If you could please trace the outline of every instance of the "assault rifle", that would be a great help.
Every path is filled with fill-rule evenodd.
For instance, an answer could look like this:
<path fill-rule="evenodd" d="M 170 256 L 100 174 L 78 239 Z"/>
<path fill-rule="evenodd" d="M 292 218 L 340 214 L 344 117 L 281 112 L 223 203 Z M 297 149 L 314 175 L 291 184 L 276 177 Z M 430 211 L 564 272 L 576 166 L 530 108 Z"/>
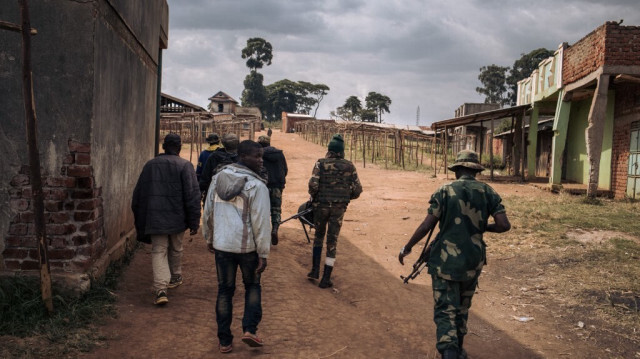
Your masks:
<path fill-rule="evenodd" d="M 430 239 L 434 230 L 435 226 L 429 231 L 428 235 L 427 240 L 424 246 L 420 255 L 416 261 L 413 265 L 413 269 L 411 273 L 407 276 L 400 276 L 400 277 L 406 285 L 409 280 L 415 279 L 427 265 L 427 262 L 429 258 L 433 242 Z"/>
<path fill-rule="evenodd" d="M 286 219 L 279 222 L 280 225 L 292 219 L 299 219 L 301 223 L 307 239 L 310 244 L 310 239 L 305 224 L 309 226 L 311 230 L 315 227 L 313 221 L 313 209 L 311 201 L 307 201 L 300 206 L 296 214 Z"/>

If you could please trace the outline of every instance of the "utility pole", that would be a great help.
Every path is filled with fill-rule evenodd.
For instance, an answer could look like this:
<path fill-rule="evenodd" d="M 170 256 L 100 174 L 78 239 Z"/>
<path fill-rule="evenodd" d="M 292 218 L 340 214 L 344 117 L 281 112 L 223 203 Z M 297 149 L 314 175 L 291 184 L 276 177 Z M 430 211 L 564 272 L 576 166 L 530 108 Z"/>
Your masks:
<path fill-rule="evenodd" d="M 416 126 L 419 126 L 420 120 L 420 106 L 417 107 L 416 118 Z"/>

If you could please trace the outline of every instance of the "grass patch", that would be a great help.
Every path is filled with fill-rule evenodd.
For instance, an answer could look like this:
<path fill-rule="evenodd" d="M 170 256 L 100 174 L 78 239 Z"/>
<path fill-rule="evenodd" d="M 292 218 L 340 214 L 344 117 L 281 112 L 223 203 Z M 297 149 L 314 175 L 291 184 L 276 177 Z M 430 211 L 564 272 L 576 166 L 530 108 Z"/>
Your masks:
<path fill-rule="evenodd" d="M 117 314 L 115 305 L 116 297 L 112 291 L 116 288 L 118 279 L 133 255 L 134 249 L 119 261 L 112 263 L 101 280 L 92 282 L 90 290 L 79 296 L 54 289 L 53 297 L 54 311 L 53 315 L 48 315 L 41 298 L 39 277 L 18 276 L 0 279 L 0 341 L 6 343 L 0 351 L 0 357 L 49 357 L 76 352 L 85 352 L 104 342 L 105 338 L 95 329 L 95 325 L 101 323 L 106 317 L 115 317 Z"/>
<path fill-rule="evenodd" d="M 512 231 L 499 235 L 488 234 L 489 252 L 499 258 L 518 258 L 517 267 L 508 269 L 531 287 L 546 286 L 548 295 L 536 293 L 530 300 L 542 303 L 547 300 L 545 307 L 558 316 L 565 316 L 571 320 L 588 322 L 598 328 L 606 326 L 609 333 L 628 340 L 633 343 L 640 343 L 637 331 L 640 326 L 640 279 L 640 203 L 602 199 L 593 200 L 568 194 L 524 197 L 513 195 L 502 197 L 512 226 Z"/>

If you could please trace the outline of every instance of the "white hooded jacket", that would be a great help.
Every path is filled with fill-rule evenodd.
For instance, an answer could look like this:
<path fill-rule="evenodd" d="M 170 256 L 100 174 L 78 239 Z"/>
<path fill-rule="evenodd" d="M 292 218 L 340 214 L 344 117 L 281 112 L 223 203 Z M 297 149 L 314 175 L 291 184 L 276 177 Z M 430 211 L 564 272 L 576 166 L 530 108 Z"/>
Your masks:
<path fill-rule="evenodd" d="M 234 253 L 248 253 L 256 251 L 261 258 L 267 258 L 270 250 L 271 229 L 270 216 L 270 203 L 268 190 L 263 179 L 250 169 L 240 164 L 232 164 L 226 166 L 217 174 L 212 179 L 204 205 L 203 226 L 203 234 L 207 243 L 213 243 L 213 247 L 217 250 Z"/>

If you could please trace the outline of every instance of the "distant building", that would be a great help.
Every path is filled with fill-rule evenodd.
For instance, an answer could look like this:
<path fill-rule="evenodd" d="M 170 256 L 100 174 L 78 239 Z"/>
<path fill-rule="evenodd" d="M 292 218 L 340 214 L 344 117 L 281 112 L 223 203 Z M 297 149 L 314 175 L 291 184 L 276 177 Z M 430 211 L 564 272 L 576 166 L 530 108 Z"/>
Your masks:
<path fill-rule="evenodd" d="M 296 122 L 315 119 L 313 116 L 305 114 L 301 114 L 282 112 L 282 127 L 281 129 L 283 133 L 289 133 L 294 131 L 294 127 Z"/>

